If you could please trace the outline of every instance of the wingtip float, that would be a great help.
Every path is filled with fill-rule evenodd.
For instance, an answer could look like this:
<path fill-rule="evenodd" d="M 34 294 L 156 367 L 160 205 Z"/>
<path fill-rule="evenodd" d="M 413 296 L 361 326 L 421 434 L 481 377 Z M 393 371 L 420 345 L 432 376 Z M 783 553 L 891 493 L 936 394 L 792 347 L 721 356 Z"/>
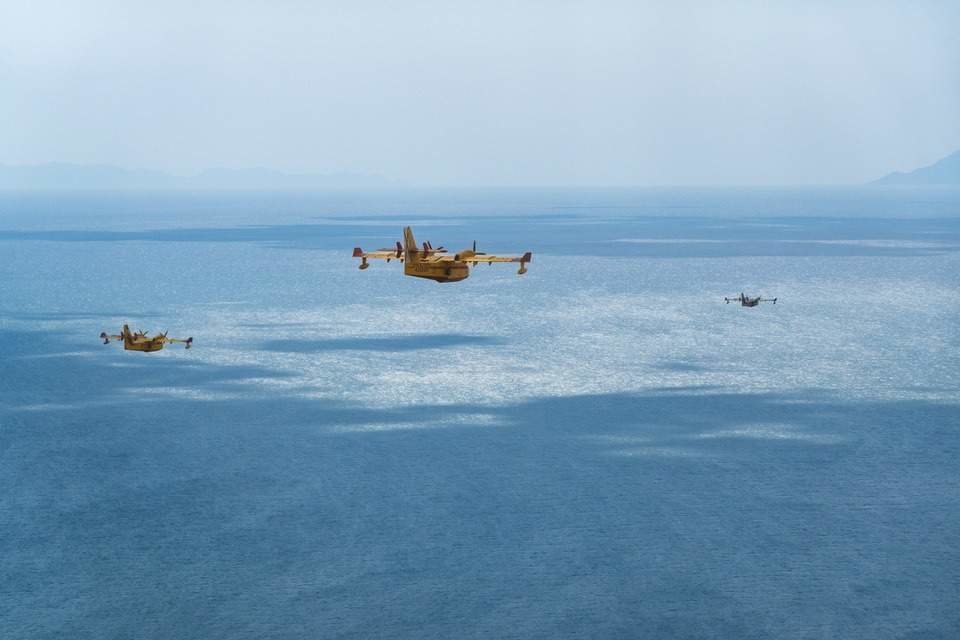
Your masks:
<path fill-rule="evenodd" d="M 190 349 L 194 338 L 180 339 L 168 337 L 167 332 L 159 333 L 151 337 L 141 330 L 133 333 L 125 323 L 119 335 L 111 335 L 103 332 L 99 335 L 104 344 L 109 344 L 111 340 L 122 341 L 124 346 L 124 350 L 146 352 L 153 352 L 161 350 L 168 344 L 184 344 L 186 349 Z"/>
<path fill-rule="evenodd" d="M 501 263 L 519 263 L 518 276 L 527 273 L 526 265 L 532 261 L 532 252 L 527 252 L 520 256 L 500 256 L 476 251 L 476 241 L 471 248 L 465 249 L 452 255 L 443 247 L 434 248 L 430 242 L 425 242 L 419 248 L 409 225 L 403 229 L 404 243 L 397 241 L 395 249 L 382 249 L 371 252 L 365 252 L 359 247 L 354 248 L 352 257 L 362 259 L 358 269 L 365 270 L 370 266 L 368 259 L 397 260 L 404 264 L 404 275 L 428 279 L 438 282 L 456 282 L 469 278 L 471 265 Z"/>

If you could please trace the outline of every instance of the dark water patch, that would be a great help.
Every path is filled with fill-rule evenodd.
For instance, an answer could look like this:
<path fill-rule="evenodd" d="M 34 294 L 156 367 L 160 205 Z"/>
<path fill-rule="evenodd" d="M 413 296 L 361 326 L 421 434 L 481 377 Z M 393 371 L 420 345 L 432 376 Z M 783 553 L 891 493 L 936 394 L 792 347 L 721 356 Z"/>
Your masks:
<path fill-rule="evenodd" d="M 8 460 L 1 473 L 9 488 L 0 499 L 17 520 L 1 526 L 8 589 L 3 629 L 14 635 L 29 628 L 42 637 L 67 627 L 73 637 L 140 629 L 144 619 L 173 634 L 231 629 L 232 637 L 262 637 L 268 619 L 270 634 L 425 636 L 570 634 L 562 620 L 590 620 L 590 630 L 609 637 L 641 626 L 665 630 L 778 628 L 778 638 L 823 635 L 869 638 L 890 629 L 906 630 L 949 618 L 960 568 L 952 552 L 958 520 L 952 466 L 959 408 L 924 402 L 845 402 L 824 394 L 646 393 L 543 398 L 502 406 L 447 405 L 378 409 L 328 401 L 288 398 L 230 401 L 180 401 L 84 409 L 80 414 L 51 414 L 0 435 Z M 835 442 L 722 436 L 760 420 L 774 420 L 803 436 L 837 436 Z M 463 413 L 499 417 L 500 425 L 489 428 L 433 428 Z M 328 426 L 404 423 L 420 421 L 425 429 L 368 432 L 330 432 Z M 56 620 L 33 614 L 52 609 L 62 612 Z"/>
<path fill-rule="evenodd" d="M 476 240 L 481 251 L 517 253 L 529 250 L 540 254 L 565 255 L 650 257 L 659 258 L 777 256 L 877 256 L 904 257 L 956 252 L 960 247 L 960 219 L 821 218 L 817 217 L 722 219 L 698 217 L 570 217 L 558 218 L 472 219 L 435 225 L 423 224 L 414 229 L 419 242 L 430 240 L 435 247 L 445 246 L 451 251 L 470 246 Z M 145 241 L 154 242 L 249 242 L 275 248 L 349 251 L 356 245 L 368 250 L 393 247 L 401 234 L 401 224 L 361 225 L 346 221 L 342 223 L 241 226 L 220 228 L 185 228 L 130 231 L 62 230 L 0 230 L 0 241 L 111 242 Z"/>
<path fill-rule="evenodd" d="M 63 333 L 38 330 L 25 331 L 0 329 L 0 354 L 4 375 L 0 390 L 0 404 L 7 408 L 27 408 L 52 404 L 69 409 L 101 401 L 134 403 L 155 400 L 156 393 L 173 388 L 200 391 L 235 390 L 236 385 L 252 379 L 291 377 L 291 372 L 254 365 L 222 366 L 203 362 L 201 351 L 196 348 L 183 354 L 183 348 L 173 345 L 154 353 L 126 351 L 117 343 L 92 347 L 67 340 Z M 91 336 L 91 342 L 99 339 Z"/>
<path fill-rule="evenodd" d="M 88 230 L 38 230 L 32 231 L 0 230 L 0 240 L 35 240 L 65 242 L 120 242 L 140 241 L 163 242 L 294 242 L 308 238 L 317 241 L 348 237 L 365 237 L 370 235 L 371 227 L 352 225 L 312 225 L 291 224 L 287 225 L 256 225 L 218 228 L 212 227 L 192 228 L 154 229 L 134 231 Z"/>
<path fill-rule="evenodd" d="M 125 311 L 107 312 L 63 311 L 30 312 L 14 311 L 6 311 L 0 310 L 0 317 L 24 321 L 58 321 L 91 320 L 109 319 L 122 325 L 125 319 L 135 318 L 140 319 L 150 319 L 162 317 L 162 312 L 129 312 Z"/>

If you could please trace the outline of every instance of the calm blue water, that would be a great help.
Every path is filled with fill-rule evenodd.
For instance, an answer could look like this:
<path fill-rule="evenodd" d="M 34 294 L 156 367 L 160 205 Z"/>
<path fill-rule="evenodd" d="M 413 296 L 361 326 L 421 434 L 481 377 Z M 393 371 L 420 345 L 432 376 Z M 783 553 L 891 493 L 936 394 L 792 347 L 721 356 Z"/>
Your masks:
<path fill-rule="evenodd" d="M 956 190 L 828 190 L 413 191 L 360 193 L 0 194 L 0 638 L 532 638 L 960 638 L 960 196 Z M 529 273 L 519 278 L 510 265 L 481 266 L 466 282 L 449 286 L 402 277 L 396 263 L 358 271 L 350 249 L 391 246 L 405 223 L 435 245 L 535 253 Z M 195 339 L 195 348 L 138 355 L 96 337 L 125 323 Z M 778 304 L 745 310 L 722 300 L 741 291 L 779 297 Z"/>

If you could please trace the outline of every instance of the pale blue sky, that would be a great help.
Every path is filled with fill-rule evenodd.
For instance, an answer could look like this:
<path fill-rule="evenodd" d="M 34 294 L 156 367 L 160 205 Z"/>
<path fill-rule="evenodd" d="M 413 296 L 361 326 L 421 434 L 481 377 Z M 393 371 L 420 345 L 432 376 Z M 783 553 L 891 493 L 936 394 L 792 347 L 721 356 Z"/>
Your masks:
<path fill-rule="evenodd" d="M 0 15 L 0 163 L 72 162 L 103 163 L 187 173 L 211 166 L 268 166 L 289 171 L 376 173 L 415 185 L 562 185 L 819 184 L 862 182 L 893 170 L 925 165 L 960 147 L 960 3 L 910 2 L 432 2 L 38 2 L 3 2 Z"/>

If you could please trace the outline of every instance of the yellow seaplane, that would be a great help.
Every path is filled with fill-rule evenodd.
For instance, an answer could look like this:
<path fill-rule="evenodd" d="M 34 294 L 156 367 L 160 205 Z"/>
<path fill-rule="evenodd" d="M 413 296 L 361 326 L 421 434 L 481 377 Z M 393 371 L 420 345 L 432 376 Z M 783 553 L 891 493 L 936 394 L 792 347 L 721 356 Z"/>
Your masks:
<path fill-rule="evenodd" d="M 362 259 L 359 268 L 363 270 L 369 267 L 368 259 L 398 260 L 404 264 L 404 275 L 428 279 L 443 283 L 460 281 L 470 277 L 470 265 L 501 263 L 519 263 L 519 276 L 527 272 L 526 266 L 532 259 L 532 252 L 527 252 L 521 256 L 499 256 L 476 251 L 476 241 L 472 247 L 451 255 L 444 247 L 434 249 L 430 242 L 425 242 L 419 248 L 409 225 L 403 229 L 404 244 L 397 241 L 395 249 L 383 249 L 371 252 L 364 252 L 359 246 L 353 250 L 353 257 Z"/>
<path fill-rule="evenodd" d="M 123 342 L 125 350 L 139 351 L 144 352 L 155 352 L 163 349 L 166 344 L 185 344 L 186 349 L 190 349 L 194 338 L 190 337 L 185 340 L 167 337 L 167 332 L 159 333 L 153 337 L 149 337 L 146 333 L 141 330 L 137 332 L 133 332 L 129 329 L 128 325 L 124 324 L 120 335 L 109 335 L 105 332 L 100 333 L 100 338 L 108 345 L 111 339 Z"/>

